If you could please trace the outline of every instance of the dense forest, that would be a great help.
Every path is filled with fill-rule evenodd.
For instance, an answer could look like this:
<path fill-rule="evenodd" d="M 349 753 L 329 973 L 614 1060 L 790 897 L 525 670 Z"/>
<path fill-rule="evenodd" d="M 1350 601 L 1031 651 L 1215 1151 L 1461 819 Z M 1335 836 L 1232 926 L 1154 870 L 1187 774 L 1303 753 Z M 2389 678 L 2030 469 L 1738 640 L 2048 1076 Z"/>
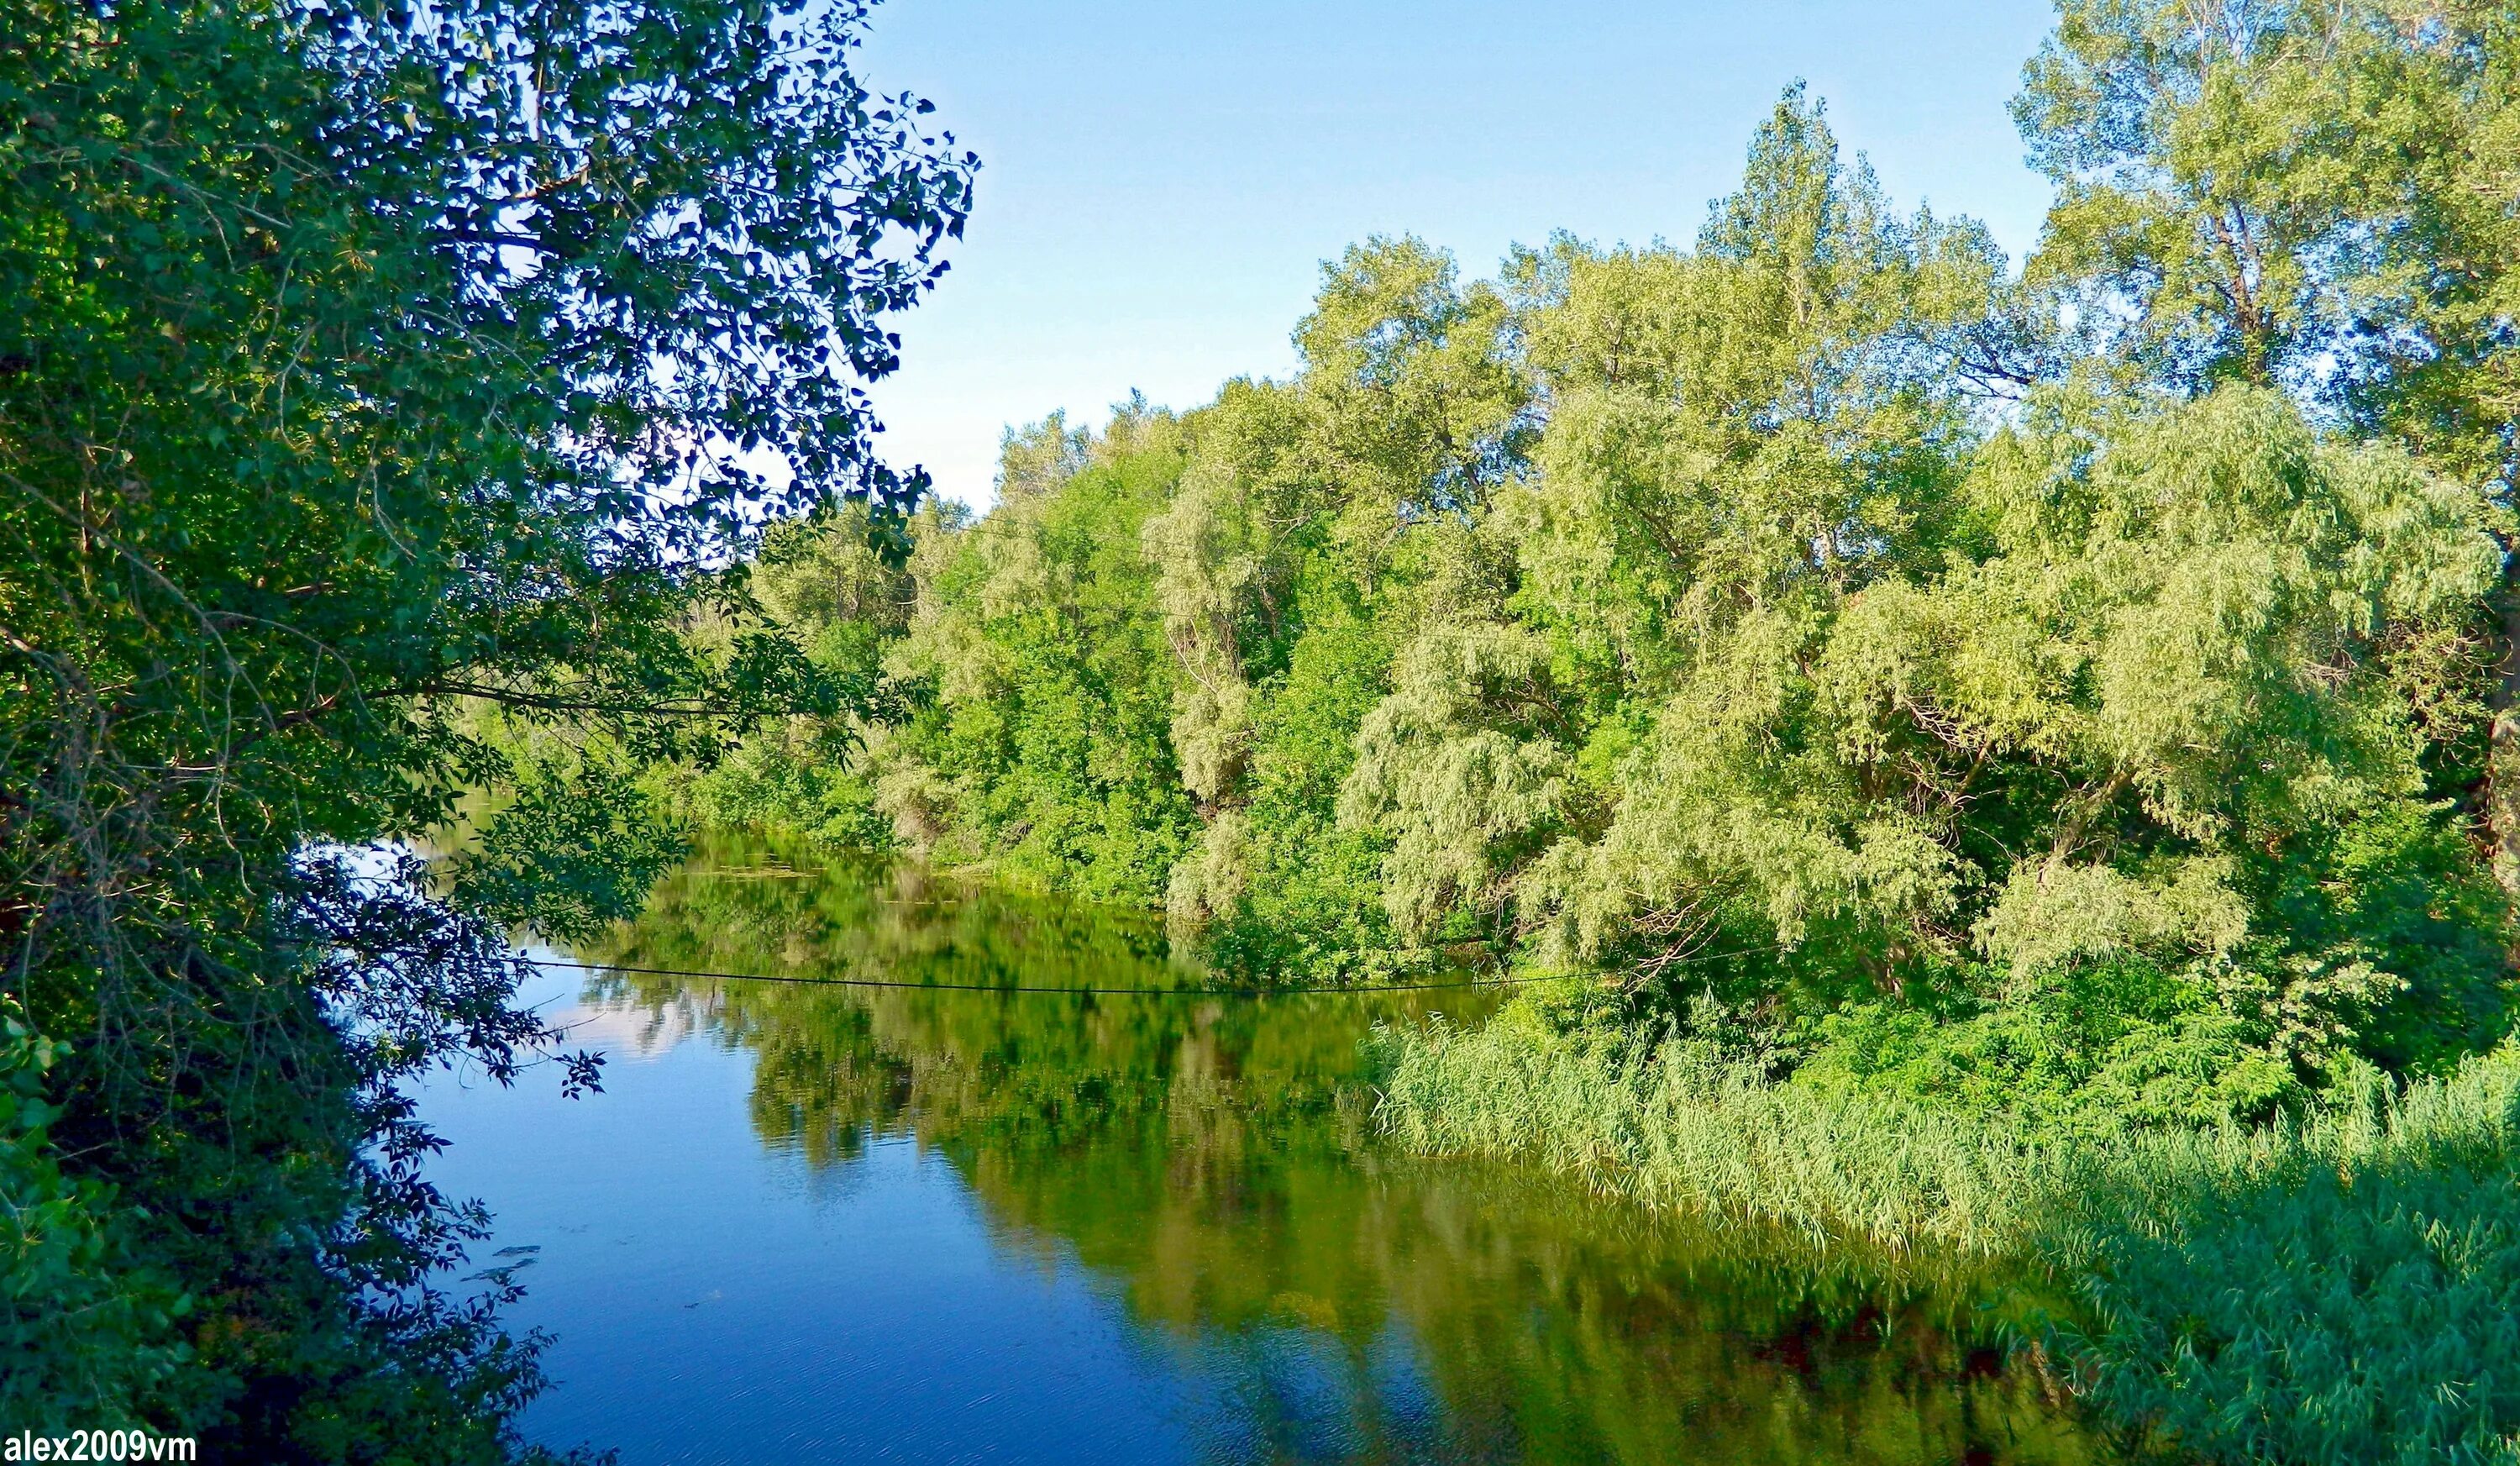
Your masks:
<path fill-rule="evenodd" d="M 703 647 L 764 625 L 864 695 L 849 716 L 793 718 L 658 791 L 696 822 L 761 824 L 1164 912 L 1177 950 L 1242 984 L 1372 985 L 1445 969 L 1548 979 L 1483 1028 L 1387 1032 L 1383 1124 L 1424 1150 L 1539 1155 L 1659 1205 L 1747 1213 L 1827 1233 L 2041 1259 L 2084 1290 L 2049 1335 L 2111 1407 L 2195 1451 L 2243 1459 L 2487 1458 L 2520 1430 L 2508 1051 L 2520 811 L 2508 547 L 2520 396 L 2520 24 L 2504 7 L 2068 5 L 2026 73 L 2016 118 L 2056 198 L 2039 250 L 2016 268 L 1968 218 L 1901 211 L 1799 87 L 1756 130 L 1741 178 L 1685 248 L 1551 240 L 1479 282 L 1416 239 L 1372 239 L 1327 266 L 1288 380 L 1238 380 L 1194 411 L 1123 403 L 1099 430 L 1054 418 L 1008 435 L 993 507 L 925 509 L 898 558 L 846 511 L 779 524 L 742 574 L 760 616 L 700 626 Z"/>
<path fill-rule="evenodd" d="M 2180 1453 L 2230 1460 L 2512 1460 L 2520 1443 L 2520 1086 L 2513 898 L 2520 886 L 2520 14 L 2495 0 L 2063 0 L 2014 113 L 2056 200 L 2036 252 L 2014 262 L 1969 218 L 1902 210 L 1800 86 L 1755 125 L 1741 178 L 1683 246 L 1547 241 L 1478 281 L 1415 238 L 1372 239 L 1326 265 L 1289 378 L 1228 382 L 1211 403 L 1010 431 L 994 504 L 978 515 L 878 464 L 867 395 L 970 208 L 974 160 L 850 70 L 866 6 L 695 0 L 461 0 L 425 7 L 0 0 L 0 1422 L 149 1426 L 275 1462 L 533 1459 L 512 1418 L 538 1386 L 534 1343 L 497 1328 L 513 1278 L 449 1285 L 484 1218 L 433 1191 L 405 1080 L 450 1061 L 601 1077 L 513 996 L 513 931 L 614 940 L 696 828 L 743 826 L 1160 913 L 1172 952 L 1239 986 L 1365 987 L 1465 972 L 1518 986 L 1484 1025 L 1377 1031 L 1381 1131 L 1423 1152 L 1534 1158 L 1651 1205 L 1759 1219 L 1858 1246 L 2029 1263 L 2065 1285 L 2019 1338 L 2111 1423 Z"/>
<path fill-rule="evenodd" d="M 2509 251 L 2507 209 L 2462 222 L 2455 208 L 2512 181 L 2481 140 L 2504 104 L 2498 34 L 2413 41 L 2362 21 L 2193 42 L 2182 77 L 2130 13 L 2077 14 L 2034 67 L 2020 113 L 2062 196 L 2041 253 L 2015 273 L 1972 222 L 1898 212 L 1798 90 L 1758 130 L 1739 191 L 1716 203 L 1694 248 L 1602 249 L 1560 238 L 1479 284 L 1414 240 L 1371 241 L 1327 269 L 1290 382 L 1240 381 L 1186 415 L 1128 402 L 1098 432 L 1054 419 L 1008 436 L 998 503 L 981 518 L 931 505 L 890 561 L 852 513 L 778 525 L 745 576 L 765 620 L 877 710 L 755 735 L 682 793 L 709 820 L 768 823 L 1165 911 L 1178 942 L 1247 981 L 1332 983 L 1444 965 L 1601 974 L 1623 1003 L 1733 1024 L 1843 1081 L 2074 1125 L 2253 1122 L 2373 1077 L 2434 1073 L 2496 1042 L 2510 1025 L 2498 758 L 2510 325 L 2450 262 Z M 2242 124 L 2337 149 L 2259 162 L 2237 198 L 2210 192 Z M 2387 140 L 2316 111 L 2384 88 L 2440 132 Z M 2324 193 L 2373 150 L 2423 160 L 2424 177 L 2370 178 L 2367 200 Z M 2234 218 L 2259 242 L 2233 255 L 2213 243 Z"/>

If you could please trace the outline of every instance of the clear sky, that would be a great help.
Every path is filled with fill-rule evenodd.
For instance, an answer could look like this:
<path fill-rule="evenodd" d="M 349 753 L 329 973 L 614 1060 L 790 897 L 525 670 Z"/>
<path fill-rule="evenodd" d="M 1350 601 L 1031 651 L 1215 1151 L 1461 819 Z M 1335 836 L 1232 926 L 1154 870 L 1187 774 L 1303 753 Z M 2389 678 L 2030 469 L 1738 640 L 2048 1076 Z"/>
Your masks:
<path fill-rule="evenodd" d="M 876 11 L 861 75 L 878 90 L 916 89 L 983 160 L 974 218 L 938 294 L 901 320 L 906 367 L 875 389 L 891 462 L 926 464 L 946 495 L 987 503 L 1001 430 L 1059 408 L 1094 424 L 1134 387 L 1164 406 L 1193 407 L 1234 375 L 1284 376 L 1294 364 L 1287 335 L 1313 294 L 1321 262 L 1372 233 L 1412 233 L 1456 252 L 1466 277 L 1491 275 L 1512 243 L 1540 244 L 1559 228 L 1600 243 L 1692 240 L 1710 200 L 1732 187 L 1750 133 L 1786 84 L 1800 76 L 1825 104 L 1844 148 L 1868 154 L 1894 203 L 1981 217 L 2016 259 L 2035 241 L 2048 190 L 2026 166 L 2005 106 L 2051 17 L 2045 0 L 1751 4 L 1460 0 L 889 0 Z"/>

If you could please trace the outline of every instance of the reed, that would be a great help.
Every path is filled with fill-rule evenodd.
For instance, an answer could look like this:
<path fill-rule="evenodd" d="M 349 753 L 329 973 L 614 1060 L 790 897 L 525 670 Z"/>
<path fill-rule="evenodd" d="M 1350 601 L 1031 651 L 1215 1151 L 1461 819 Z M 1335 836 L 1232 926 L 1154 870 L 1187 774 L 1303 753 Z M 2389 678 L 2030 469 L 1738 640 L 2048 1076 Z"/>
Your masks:
<path fill-rule="evenodd" d="M 2236 1462 L 2520 1461 L 2520 1169 L 2514 1168 L 2520 1052 L 2507 1045 L 2454 1071 L 2268 1126 L 2062 1135 L 1887 1099 L 1817 1092 L 1729 1067 L 1689 1041 L 1554 1029 L 1530 1006 L 1516 1004 L 1483 1026 L 1379 1031 L 1381 1129 L 1413 1151 L 1533 1159 L 1653 1208 L 1764 1221 L 1896 1251 L 1940 1251 L 2019 1264 L 2069 1305 L 2031 1327 L 2081 1394 L 2105 1414 L 2192 1455 Z"/>

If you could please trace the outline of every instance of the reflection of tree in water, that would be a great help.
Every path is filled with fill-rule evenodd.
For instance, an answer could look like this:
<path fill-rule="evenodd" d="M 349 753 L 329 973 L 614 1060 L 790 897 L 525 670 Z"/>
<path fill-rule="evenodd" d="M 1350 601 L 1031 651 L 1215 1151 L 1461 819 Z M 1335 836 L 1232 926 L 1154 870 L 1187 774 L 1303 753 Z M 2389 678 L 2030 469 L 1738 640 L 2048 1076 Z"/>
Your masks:
<path fill-rule="evenodd" d="M 953 1161 L 1011 1248 L 1082 1264 L 1117 1288 L 1145 1346 L 1181 1363 L 1201 1454 L 1218 1460 L 2081 1461 L 2107 1454 L 2022 1371 L 2000 1369 L 1980 1303 L 1992 1289 L 1753 1232 L 1671 1227 L 1519 1171 L 1405 1160 L 1372 1147 L 1359 1045 L 1374 1021 L 1410 1022 L 1440 1006 L 1465 1018 L 1463 993 L 1295 996 L 1259 1000 L 721 984 L 615 973 L 599 985 L 603 996 L 661 1018 L 679 1014 L 756 1055 L 753 1122 L 765 1141 L 826 1167 L 852 1159 L 872 1135 L 911 1135 Z M 722 838 L 596 957 L 640 966 L 1034 987 L 1192 986 L 1203 979 L 1168 966 L 1156 929 L 1080 907 L 944 882 L 906 867 L 782 875 L 776 850 Z"/>

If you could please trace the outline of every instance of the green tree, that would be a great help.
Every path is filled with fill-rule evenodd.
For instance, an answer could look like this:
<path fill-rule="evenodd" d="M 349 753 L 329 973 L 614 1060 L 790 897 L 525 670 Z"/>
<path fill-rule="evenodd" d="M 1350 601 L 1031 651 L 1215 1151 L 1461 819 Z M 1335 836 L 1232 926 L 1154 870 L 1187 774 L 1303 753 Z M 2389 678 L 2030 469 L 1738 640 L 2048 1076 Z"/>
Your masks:
<path fill-rule="evenodd" d="M 1338 817 L 1338 792 L 1351 772 L 1361 715 L 1387 693 L 1392 651 L 1418 618 L 1439 614 L 1469 581 L 1443 569 L 1472 567 L 1476 527 L 1497 494 L 1525 469 L 1532 430 L 1530 387 L 1511 357 L 1507 301 L 1492 285 L 1461 285 L 1453 260 L 1413 239 L 1376 239 L 1324 267 L 1321 296 L 1294 335 L 1304 367 L 1290 385 L 1238 383 L 1192 420 L 1195 447 L 1183 491 L 1147 532 L 1169 634 L 1187 675 L 1172 730 L 1188 780 L 1212 821 L 1198 850 L 1176 870 L 1168 898 L 1176 929 L 1238 967 L 1258 972 L 1353 973 L 1416 942 L 1417 932 L 1394 932 L 1377 892 L 1386 841 Z"/>
<path fill-rule="evenodd" d="M 2362 1062 L 2422 1069 L 2491 1039 L 2503 1018 L 2502 901 L 2478 888 L 2450 804 L 2478 727 L 2477 620 L 2496 573 L 2495 514 L 2433 454 L 2349 441 L 2362 377 L 2310 390 L 2300 374 L 2341 352 L 2314 281 L 2257 326 L 2200 317 L 2210 281 L 2130 305 L 2160 273 L 2091 243 L 2134 174 L 2073 184 L 2026 284 L 1973 221 L 1897 212 L 1797 87 L 1755 134 L 1739 190 L 1715 205 L 1694 248 L 1598 250 L 1565 238 L 1509 259 L 1503 283 L 1462 285 L 1450 260 L 1413 241 L 1372 241 L 1328 266 L 1287 382 L 1240 382 L 1166 428 L 1166 468 L 1124 495 L 1103 469 L 1135 460 L 1058 418 L 1009 437 L 1002 506 L 965 536 L 922 546 L 923 606 L 894 668 L 937 693 L 912 733 L 874 732 L 878 793 L 922 848 L 1013 862 L 1054 883 L 1117 893 L 1149 889 L 1156 847 L 1180 853 L 1163 884 L 1175 938 L 1237 973 L 1335 978 L 1462 959 L 1600 970 L 1674 1006 L 1703 983 L 1779 1025 L 1926 1025 L 1978 1058 L 2010 1044 L 2015 1081 L 2049 1060 L 2067 1109 L 2162 1063 L 2201 1084 L 2126 1114 L 2256 1113 Z M 1099 810 L 1144 808 L 1175 777 L 1192 804 L 1115 866 Z M 2071 16 L 2034 77 L 2071 117 L 2091 26 Z M 2183 220 L 2196 206 L 2160 179 L 2142 206 Z M 2070 296 L 2085 317 L 2043 328 L 2039 310 Z M 2374 30 L 2372 56 L 2430 55 Z M 1141 541 L 1144 573 L 1102 552 Z"/>
<path fill-rule="evenodd" d="M 2092 362 L 2131 387 L 2191 394 L 2228 379 L 2282 387 L 2322 421 L 2395 437 L 2507 515 L 2520 473 L 2514 389 L 2520 345 L 2520 26 L 2507 6 L 2362 0 L 2341 5 L 2066 0 L 2054 34 L 2028 68 L 2016 113 L 2034 159 L 2059 190 L 2030 280 L 2070 306 Z M 2520 724 L 2511 714 L 2520 667 L 2520 604 L 2506 582 L 2493 607 L 2410 659 L 2409 677 L 2494 709 L 2489 755 L 2483 719 L 2451 718 L 2436 755 L 2447 788 L 2476 787 L 2476 815 L 2493 833 L 2505 885 L 2520 883 Z"/>
<path fill-rule="evenodd" d="M 1993 314 L 2001 263 L 1975 226 L 1890 215 L 1867 170 L 1843 168 L 1820 109 L 1790 93 L 1755 138 L 1742 190 L 1717 205 L 1695 251 L 1598 252 L 1567 244 L 1524 261 L 1523 336 L 1550 413 L 1531 481 L 1508 489 L 1477 529 L 1476 593 L 1441 598 L 1401 659 L 1394 693 L 1366 722 L 1344 810 L 1396 840 L 1384 893 L 1396 918 L 1418 928 L 1455 903 L 1556 933 L 1555 958 L 1661 963 L 1731 920 L 1795 945 L 1822 913 L 1933 900 L 1933 856 L 1894 812 L 1870 808 L 1814 717 L 1804 673 L 1840 605 L 1884 577 L 1933 567 L 1972 429 L 1951 363 Z M 1862 936 L 1816 961 L 1879 960 L 1881 927 L 1868 922 Z"/>
<path fill-rule="evenodd" d="M 917 609 L 886 662 L 913 709 L 871 752 L 878 800 L 906 843 L 927 853 L 985 863 L 1029 882 L 1143 905 L 1153 902 L 1195 822 L 1166 734 L 1177 675 L 1152 606 L 1152 573 L 1138 549 L 1143 525 L 1173 491 L 1182 472 L 1179 424 L 1136 399 L 1099 435 L 1078 435 L 1058 418 L 1008 438 L 998 506 L 968 527 L 922 535 L 911 563 Z"/>
<path fill-rule="evenodd" d="M 13 1216 L 47 1216 L 34 1246 L 82 1281 L 5 1295 L 9 1415 L 34 1428 L 140 1422 L 263 1460 L 493 1459 L 516 1448 L 509 1412 L 535 1387 L 530 1349 L 495 1331 L 495 1303 L 450 1295 L 437 1272 L 481 1232 L 478 1213 L 435 1194 L 421 1169 L 432 1147 L 396 1081 L 463 1054 L 506 1079 L 556 1037 L 507 1001 L 521 965 L 503 938 L 511 921 L 580 932 L 631 905 L 678 846 L 654 827 L 629 777 L 641 758 L 706 756 L 755 716 L 845 695 L 785 640 L 750 630 L 710 649 L 682 634 L 699 605 L 741 598 L 698 567 L 747 543 L 762 513 L 868 495 L 889 511 L 916 486 L 875 464 L 863 383 L 896 363 L 887 318 L 931 286 L 968 206 L 972 161 L 922 131 L 925 104 L 869 94 L 850 71 L 864 5 L 468 0 L 417 8 L 290 3 L 97 6 L 31 0 L 12 7 L 0 63 L 0 914 L 9 1021 L 43 1035 L 41 1120 L 23 1099 L 4 1131 Z M 435 880 L 394 845 L 443 826 L 468 788 L 513 797 Z M 572 735 L 545 745 L 478 737 L 480 705 Z M 97 1370 L 96 1319 L 121 1318 L 123 1355 L 183 1368 Z"/>

